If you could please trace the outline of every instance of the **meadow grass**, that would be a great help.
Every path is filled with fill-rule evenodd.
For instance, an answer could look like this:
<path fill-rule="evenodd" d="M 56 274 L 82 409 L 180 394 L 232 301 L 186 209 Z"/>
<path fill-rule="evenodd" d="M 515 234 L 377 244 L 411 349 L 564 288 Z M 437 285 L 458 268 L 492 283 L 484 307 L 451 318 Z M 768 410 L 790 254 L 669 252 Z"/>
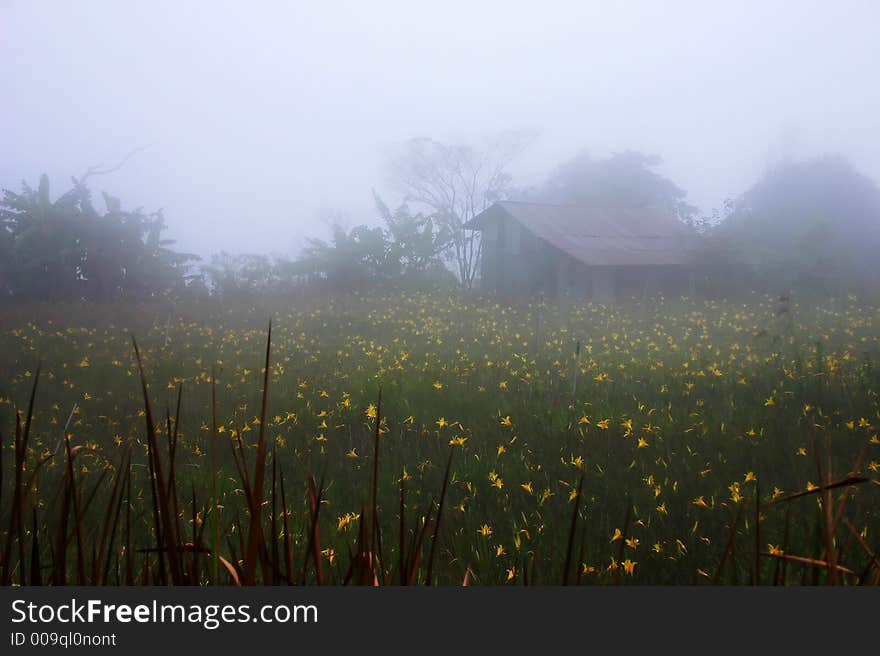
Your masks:
<path fill-rule="evenodd" d="M 444 294 L 387 292 L 246 303 L 195 302 L 183 305 L 22 307 L 5 310 L 0 345 L 0 581 L 4 584 L 500 584 L 875 584 L 880 580 L 878 496 L 880 308 L 851 299 L 808 302 L 755 295 L 739 301 L 658 300 L 615 306 L 568 302 L 513 302 Z"/>

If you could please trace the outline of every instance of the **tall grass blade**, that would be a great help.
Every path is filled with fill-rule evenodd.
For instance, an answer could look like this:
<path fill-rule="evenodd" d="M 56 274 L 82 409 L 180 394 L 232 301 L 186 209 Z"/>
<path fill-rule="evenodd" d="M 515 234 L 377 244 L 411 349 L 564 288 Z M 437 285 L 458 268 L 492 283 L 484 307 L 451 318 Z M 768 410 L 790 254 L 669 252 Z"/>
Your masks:
<path fill-rule="evenodd" d="M 37 519 L 37 509 L 33 507 L 32 514 L 32 534 L 29 584 L 32 586 L 42 586 L 42 581 L 39 539 L 39 525 Z"/>
<path fill-rule="evenodd" d="M 139 373 L 144 403 L 147 439 L 148 443 L 148 459 L 152 466 L 151 475 L 155 492 L 154 501 L 154 516 L 158 517 L 157 526 L 161 526 L 161 533 L 157 535 L 161 563 L 163 542 L 168 555 L 168 562 L 172 580 L 175 585 L 182 585 L 182 574 L 179 567 L 180 563 L 176 556 L 178 540 L 175 533 L 176 517 L 172 518 L 171 513 L 171 505 L 167 492 L 161 456 L 158 447 L 155 431 L 155 425 L 149 395 L 149 390 L 141 356 L 135 337 L 131 335 Z M 160 581 L 165 580 L 164 567 L 160 567 Z"/>
<path fill-rule="evenodd" d="M 284 472 L 280 471 L 280 481 L 283 521 L 282 525 L 283 535 L 283 541 L 285 564 L 285 578 L 288 585 L 294 585 L 294 568 L 293 539 L 290 532 L 289 515 L 286 497 Z"/>
<path fill-rule="evenodd" d="M 92 585 L 99 585 L 100 581 L 101 563 L 104 558 L 105 551 L 108 551 L 107 547 L 110 534 L 111 526 L 115 526 L 114 516 L 118 518 L 118 511 L 117 494 L 121 502 L 124 476 L 117 473 L 114 477 L 112 490 L 108 501 L 100 538 L 99 540 L 95 558 L 93 562 L 92 581 Z M 123 456 L 122 467 L 122 472 L 128 469 L 129 451 L 127 448 Z"/>
<path fill-rule="evenodd" d="M 421 529 L 417 535 L 413 547 L 410 551 L 411 554 L 407 579 L 407 585 L 412 585 L 416 583 L 418 574 L 423 544 L 430 526 L 434 503 L 434 499 L 431 499 L 427 513 L 424 518 L 424 522 Z"/>
<path fill-rule="evenodd" d="M 217 423 L 216 370 L 212 366 L 211 383 L 211 422 L 212 444 L 211 452 L 212 474 L 212 508 L 211 513 L 212 535 L 212 583 L 217 586 L 219 579 L 219 557 L 220 549 L 219 526 L 219 447 L 219 435 Z"/>
<path fill-rule="evenodd" d="M 446 466 L 443 483 L 441 491 L 434 531 L 432 538 L 427 567 L 425 585 L 431 585 L 433 577 L 433 567 L 436 551 L 438 545 L 443 513 L 450 475 L 452 460 L 455 451 L 451 449 L 449 455 Z"/>
<path fill-rule="evenodd" d="M 398 553 L 399 581 L 400 585 L 405 585 L 406 569 L 406 520 L 405 513 L 406 479 L 405 470 L 402 470 L 399 482 L 399 495 L 400 499 L 399 508 L 399 534 Z"/>
<path fill-rule="evenodd" d="M 562 585 L 567 587 L 571 565 L 571 561 L 573 550 L 579 511 L 581 502 L 581 498 L 584 479 L 583 472 L 580 477 L 570 524 L 563 571 Z"/>
<path fill-rule="evenodd" d="M 379 448 L 382 414 L 382 391 L 380 386 L 378 395 L 374 434 L 374 451 L 371 488 L 370 535 L 369 547 L 371 570 L 371 579 L 376 575 L 376 556 L 379 527 L 378 510 L 378 487 L 379 465 Z"/>
<path fill-rule="evenodd" d="M 244 585 L 251 585 L 255 584 L 257 560 L 261 561 L 264 579 L 266 575 L 266 565 L 261 556 L 266 552 L 262 524 L 262 504 L 265 469 L 266 450 L 265 443 L 265 433 L 270 372 L 272 325 L 270 320 L 268 329 L 263 376 L 263 385 L 261 405 L 260 424 L 256 453 L 256 460 L 253 483 L 251 490 L 252 500 L 247 549 L 245 560 L 245 574 Z"/>

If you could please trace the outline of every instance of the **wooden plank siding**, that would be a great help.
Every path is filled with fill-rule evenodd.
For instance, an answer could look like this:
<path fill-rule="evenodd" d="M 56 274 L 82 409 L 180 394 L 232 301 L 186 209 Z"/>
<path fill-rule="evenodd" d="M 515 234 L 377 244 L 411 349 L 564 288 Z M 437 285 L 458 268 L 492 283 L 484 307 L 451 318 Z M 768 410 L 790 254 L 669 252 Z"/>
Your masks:
<path fill-rule="evenodd" d="M 688 275 L 686 267 L 666 266 L 593 266 L 579 260 L 531 232 L 503 211 L 494 211 L 490 209 L 482 215 L 480 226 L 482 243 L 479 289 L 505 297 L 544 295 L 550 297 L 565 297 L 607 303 L 633 298 L 640 298 L 665 292 L 686 292 L 688 285 Z"/>

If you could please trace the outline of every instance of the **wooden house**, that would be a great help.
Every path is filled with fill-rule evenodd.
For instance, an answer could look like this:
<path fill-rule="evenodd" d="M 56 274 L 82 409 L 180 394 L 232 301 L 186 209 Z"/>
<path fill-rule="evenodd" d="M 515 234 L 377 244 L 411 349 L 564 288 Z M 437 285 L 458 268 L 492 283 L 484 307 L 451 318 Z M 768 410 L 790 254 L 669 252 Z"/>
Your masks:
<path fill-rule="evenodd" d="M 529 295 L 565 296 L 607 302 L 668 291 L 687 293 L 690 279 L 690 262 L 696 239 L 691 230 L 676 218 L 657 210 L 646 208 L 599 208 L 504 201 L 497 202 L 466 224 L 465 228 L 482 232 L 480 289 L 506 296 Z"/>

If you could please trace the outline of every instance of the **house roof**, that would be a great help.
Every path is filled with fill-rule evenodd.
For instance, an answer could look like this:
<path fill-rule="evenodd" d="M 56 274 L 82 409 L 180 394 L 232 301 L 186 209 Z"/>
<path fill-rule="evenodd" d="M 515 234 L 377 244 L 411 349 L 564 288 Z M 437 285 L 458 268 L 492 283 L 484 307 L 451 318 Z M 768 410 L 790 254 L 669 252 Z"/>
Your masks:
<path fill-rule="evenodd" d="M 696 239 L 686 226 L 673 216 L 652 208 L 598 208 L 569 205 L 554 205 L 507 201 L 502 201 L 494 204 L 464 225 L 465 229 L 482 230 L 488 222 L 499 216 L 508 216 L 539 238 L 588 265 L 601 266 L 649 266 L 686 264 Z"/>

